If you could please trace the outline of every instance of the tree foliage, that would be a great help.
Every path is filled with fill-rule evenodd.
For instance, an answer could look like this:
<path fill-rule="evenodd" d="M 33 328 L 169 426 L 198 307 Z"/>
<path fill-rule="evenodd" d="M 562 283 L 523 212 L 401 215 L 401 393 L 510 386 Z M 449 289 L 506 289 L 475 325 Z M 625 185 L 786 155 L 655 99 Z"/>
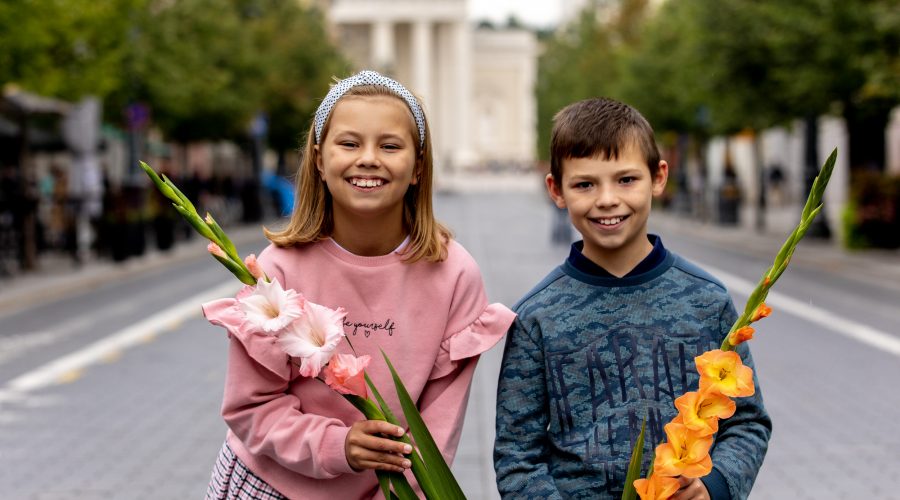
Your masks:
<path fill-rule="evenodd" d="M 586 14 L 549 38 L 539 69 L 538 93 L 542 151 L 546 152 L 547 117 L 565 104 L 590 95 L 611 95 L 637 106 L 660 131 L 731 133 L 744 128 L 762 129 L 796 117 L 837 113 L 846 119 L 850 136 L 851 165 L 883 163 L 883 131 L 891 110 L 900 103 L 900 13 L 895 0 L 757 0 L 669 0 L 657 8 L 640 23 L 635 31 L 624 30 L 619 20 L 628 12 L 635 12 L 635 2 L 620 1 L 619 16 L 591 16 Z M 629 37 L 611 37 L 610 33 L 631 33 Z"/>
<path fill-rule="evenodd" d="M 30 91 L 73 101 L 90 94 L 104 98 L 107 121 L 123 122 L 123 109 L 131 103 L 141 102 L 150 108 L 153 122 L 171 139 L 180 141 L 245 137 L 252 117 L 264 112 L 269 118 L 272 144 L 280 149 L 294 148 L 316 105 L 314 97 L 324 94 L 331 76 L 342 76 L 349 66 L 330 41 L 321 12 L 300 2 L 275 0 L 106 0 L 100 3 L 77 0 L 14 0 L 0 3 L 0 84 L 13 83 Z"/>
<path fill-rule="evenodd" d="M 583 10 L 573 23 L 565 27 L 545 41 L 545 49 L 539 60 L 537 88 L 538 104 L 538 151 L 541 158 L 549 158 L 549 141 L 553 115 L 564 106 L 578 100 L 600 95 L 613 96 L 621 77 L 621 58 L 622 48 L 634 43 L 639 31 L 647 0 L 623 0 L 623 8 L 619 9 L 619 2 L 607 1 L 593 1 L 589 7 Z"/>
<path fill-rule="evenodd" d="M 0 84 L 14 83 L 32 92 L 65 99 L 77 99 L 87 94 L 104 96 L 116 90 L 122 83 L 121 67 L 128 54 L 128 25 L 122 22 L 122 14 L 143 0 L 111 0 L 100 2 L 86 2 L 79 0 L 13 0 L 0 3 Z"/>

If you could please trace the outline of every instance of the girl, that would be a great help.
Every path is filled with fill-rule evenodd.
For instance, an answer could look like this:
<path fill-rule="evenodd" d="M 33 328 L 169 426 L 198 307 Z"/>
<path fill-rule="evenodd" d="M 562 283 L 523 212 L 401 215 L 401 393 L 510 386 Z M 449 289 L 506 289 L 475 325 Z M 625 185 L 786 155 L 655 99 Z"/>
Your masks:
<path fill-rule="evenodd" d="M 346 308 L 345 332 L 357 355 L 371 355 L 368 373 L 397 416 L 402 414 L 381 350 L 391 358 L 448 463 L 452 461 L 459 440 L 469 389 L 478 355 L 497 343 L 513 320 L 513 312 L 499 304 L 488 304 L 479 270 L 471 257 L 434 218 L 432 208 L 432 157 L 429 130 L 420 102 L 398 82 L 367 70 L 335 84 L 317 109 L 298 177 L 299 203 L 284 231 L 265 231 L 272 244 L 263 251 L 258 261 L 267 275 L 321 305 Z M 410 467 L 408 446 L 384 436 L 401 436 L 405 430 L 385 422 L 361 420 L 361 413 L 319 380 L 299 376 L 297 367 L 270 337 L 245 332 L 233 307 L 217 301 L 203 306 L 207 319 L 228 329 L 231 342 L 222 414 L 229 428 L 206 498 L 253 498 L 354 499 L 380 496 L 374 469 L 402 472 Z M 342 342 L 336 353 L 351 353 L 348 342 Z"/>

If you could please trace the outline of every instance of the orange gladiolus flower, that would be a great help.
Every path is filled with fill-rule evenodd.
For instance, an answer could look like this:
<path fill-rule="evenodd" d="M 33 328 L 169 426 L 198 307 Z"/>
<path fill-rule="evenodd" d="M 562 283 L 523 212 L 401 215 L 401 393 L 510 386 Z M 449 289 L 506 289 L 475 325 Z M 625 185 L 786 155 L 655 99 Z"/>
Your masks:
<path fill-rule="evenodd" d="M 702 436 L 715 434 L 718 429 L 718 420 L 731 417 L 736 409 L 735 402 L 728 397 L 716 392 L 688 392 L 675 400 L 675 406 L 679 411 L 679 415 L 673 422 L 677 421 Z"/>
<path fill-rule="evenodd" d="M 665 426 L 667 442 L 657 446 L 653 468 L 655 474 L 671 477 L 680 476 L 695 478 L 707 475 L 712 470 L 712 462 L 708 452 L 713 443 L 712 435 L 701 436 L 684 425 L 676 423 L 670 423 Z"/>
<path fill-rule="evenodd" d="M 666 477 L 653 473 L 649 478 L 636 480 L 633 484 L 641 500 L 663 500 L 667 499 L 675 493 L 679 488 L 679 481 L 672 477 Z"/>
<path fill-rule="evenodd" d="M 770 315 L 773 310 L 764 303 L 760 303 L 754 312 L 750 320 L 751 322 L 755 322 Z"/>
<path fill-rule="evenodd" d="M 755 390 L 752 369 L 743 365 L 739 355 L 733 351 L 723 351 L 718 349 L 709 351 L 695 358 L 696 366 L 700 375 L 699 387 L 701 392 L 717 392 L 730 397 L 746 397 L 754 394 Z"/>
<path fill-rule="evenodd" d="M 735 331 L 730 335 L 728 340 L 731 345 L 736 346 L 744 342 L 753 338 L 755 331 L 750 325 L 744 326 Z"/>

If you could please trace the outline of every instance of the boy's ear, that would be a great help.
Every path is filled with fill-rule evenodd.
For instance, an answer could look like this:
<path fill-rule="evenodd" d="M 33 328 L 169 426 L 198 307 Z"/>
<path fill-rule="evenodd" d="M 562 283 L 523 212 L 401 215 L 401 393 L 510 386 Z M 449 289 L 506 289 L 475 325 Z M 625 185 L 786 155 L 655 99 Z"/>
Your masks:
<path fill-rule="evenodd" d="M 551 173 L 548 173 L 545 178 L 545 182 L 548 193 L 550 197 L 557 207 L 561 209 L 566 208 L 566 204 L 562 194 L 562 190 L 561 185 L 557 184 Z"/>
<path fill-rule="evenodd" d="M 659 196 L 663 194 L 667 182 L 668 174 L 668 165 L 666 161 L 660 160 L 656 175 L 653 178 L 653 185 L 652 192 L 653 196 Z"/>

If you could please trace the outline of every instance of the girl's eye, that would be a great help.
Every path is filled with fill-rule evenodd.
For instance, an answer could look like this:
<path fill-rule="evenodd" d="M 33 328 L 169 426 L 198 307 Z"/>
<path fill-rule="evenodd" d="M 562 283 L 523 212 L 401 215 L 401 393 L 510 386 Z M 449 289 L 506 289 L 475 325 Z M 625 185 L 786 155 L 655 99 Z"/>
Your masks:
<path fill-rule="evenodd" d="M 401 147 L 395 144 L 386 144 L 382 146 L 384 149 L 391 150 L 399 150 L 400 148 Z"/>
<path fill-rule="evenodd" d="M 339 142 L 339 145 L 343 147 L 355 147 L 356 145 L 356 143 L 351 141 L 343 141 Z"/>

